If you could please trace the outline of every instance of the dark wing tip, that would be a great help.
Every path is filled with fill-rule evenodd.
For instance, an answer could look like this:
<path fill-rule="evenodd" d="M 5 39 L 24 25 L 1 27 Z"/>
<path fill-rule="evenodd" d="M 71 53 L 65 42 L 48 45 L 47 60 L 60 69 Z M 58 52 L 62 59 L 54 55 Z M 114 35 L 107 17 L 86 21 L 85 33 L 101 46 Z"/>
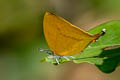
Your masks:
<path fill-rule="evenodd" d="M 50 12 L 46 12 L 45 15 L 55 15 L 56 17 L 56 15 Z"/>

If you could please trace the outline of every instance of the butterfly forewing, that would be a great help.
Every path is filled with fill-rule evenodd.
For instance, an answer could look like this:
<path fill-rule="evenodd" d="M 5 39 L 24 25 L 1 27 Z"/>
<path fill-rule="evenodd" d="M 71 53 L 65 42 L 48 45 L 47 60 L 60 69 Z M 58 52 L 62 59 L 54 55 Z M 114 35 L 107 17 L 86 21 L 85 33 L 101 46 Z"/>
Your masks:
<path fill-rule="evenodd" d="M 47 11 L 44 17 L 44 31 L 45 37 L 50 48 L 56 55 L 63 56 L 68 56 L 80 53 L 88 44 L 96 38 L 97 37 L 94 37 L 88 33 L 84 31 L 78 27 L 77 27 L 73 25 L 67 21 L 60 17 L 55 15 L 48 12 Z"/>

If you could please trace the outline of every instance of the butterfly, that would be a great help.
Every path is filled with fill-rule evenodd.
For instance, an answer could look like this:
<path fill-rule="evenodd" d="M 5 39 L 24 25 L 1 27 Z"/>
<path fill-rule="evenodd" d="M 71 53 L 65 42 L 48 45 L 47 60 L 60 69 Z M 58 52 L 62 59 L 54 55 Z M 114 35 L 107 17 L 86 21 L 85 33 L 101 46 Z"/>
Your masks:
<path fill-rule="evenodd" d="M 103 31 L 97 34 L 93 35 L 87 32 L 72 24 L 66 20 L 61 17 L 55 15 L 55 14 L 48 12 L 46 12 L 44 16 L 43 27 L 43 29 L 46 41 L 47 41 L 48 45 L 52 51 L 45 50 L 41 49 L 41 51 L 44 51 L 52 55 L 57 56 L 56 59 L 56 61 L 59 65 L 59 60 L 58 62 L 57 58 L 62 57 L 67 58 L 65 59 L 69 59 L 65 56 L 71 56 L 73 59 L 72 55 L 78 54 L 84 50 L 90 43 L 96 41 L 99 37 L 105 33 L 105 29 L 101 30 Z"/>

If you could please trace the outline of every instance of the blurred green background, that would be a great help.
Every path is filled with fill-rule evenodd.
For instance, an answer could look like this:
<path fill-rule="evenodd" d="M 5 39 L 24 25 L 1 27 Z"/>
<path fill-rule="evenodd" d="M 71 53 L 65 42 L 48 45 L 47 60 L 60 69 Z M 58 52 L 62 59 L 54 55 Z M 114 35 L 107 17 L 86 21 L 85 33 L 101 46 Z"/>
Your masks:
<path fill-rule="evenodd" d="M 79 64 L 75 64 L 71 62 L 56 66 L 53 65 L 48 63 L 40 63 L 41 58 L 46 56 L 47 54 L 38 52 L 38 48 L 48 48 L 48 47 L 44 38 L 42 30 L 42 25 L 44 13 L 47 11 L 54 13 L 66 19 L 72 23 L 80 27 L 85 30 L 88 30 L 94 27 L 107 21 L 114 20 L 119 20 L 120 18 L 120 0 L 0 0 L 0 80 L 120 80 L 120 70 L 118 69 L 114 72 L 110 74 L 105 74 L 100 71 L 93 65 L 87 63 Z"/>

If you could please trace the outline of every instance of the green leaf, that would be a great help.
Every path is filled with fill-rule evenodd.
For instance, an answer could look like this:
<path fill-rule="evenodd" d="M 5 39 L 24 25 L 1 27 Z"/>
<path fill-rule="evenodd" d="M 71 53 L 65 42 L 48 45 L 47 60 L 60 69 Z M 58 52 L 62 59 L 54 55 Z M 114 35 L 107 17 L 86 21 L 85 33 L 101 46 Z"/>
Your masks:
<path fill-rule="evenodd" d="M 96 57 L 96 60 L 99 60 L 101 57 L 101 61 L 96 62 L 98 63 L 90 61 L 89 59 L 87 60 L 86 61 L 86 62 L 94 64 L 102 71 L 106 73 L 110 73 L 110 72 L 114 71 L 118 64 L 119 64 L 120 60 L 119 57 L 120 59 L 120 48 L 116 49 L 108 50 L 104 50 L 104 48 L 112 46 L 115 46 L 120 45 L 120 30 L 119 32 L 120 26 L 120 21 L 110 21 L 112 22 L 108 22 L 104 24 L 100 25 L 93 29 L 89 31 L 90 33 L 95 34 L 99 32 L 103 29 L 104 29 L 105 27 L 106 31 L 105 35 L 100 37 L 98 41 L 98 42 L 91 43 L 83 52 L 83 53 L 78 56 L 77 57 L 77 58 L 86 57 L 91 57 L 91 59 L 94 57 Z M 81 63 L 81 59 L 77 59 L 79 60 L 74 60 L 75 63 Z"/>
<path fill-rule="evenodd" d="M 73 61 L 73 62 L 79 64 L 79 63 L 88 62 L 88 63 L 96 65 L 102 72 L 108 73 L 113 72 L 118 65 L 119 65 L 120 61 L 120 48 L 114 49 L 113 50 L 114 46 L 116 46 L 120 45 L 120 21 L 110 21 L 112 22 L 108 22 L 100 25 L 93 29 L 87 32 L 90 32 L 88 33 L 94 34 L 98 33 L 102 31 L 102 29 L 106 29 L 106 31 L 105 35 L 101 36 L 98 40 L 97 42 L 94 42 L 89 45 L 82 53 L 75 56 L 73 57 L 75 57 Z M 46 57 L 46 62 L 49 62 L 54 64 L 55 62 L 56 64 L 56 61 L 54 57 L 53 58 L 49 58 L 49 56 Z M 67 60 L 63 58 L 57 60 L 61 63 L 67 62 L 72 60 L 72 58 L 68 58 L 71 60 Z M 112 48 L 108 48 L 107 50 L 107 47 L 111 47 L 112 45 Z"/>

